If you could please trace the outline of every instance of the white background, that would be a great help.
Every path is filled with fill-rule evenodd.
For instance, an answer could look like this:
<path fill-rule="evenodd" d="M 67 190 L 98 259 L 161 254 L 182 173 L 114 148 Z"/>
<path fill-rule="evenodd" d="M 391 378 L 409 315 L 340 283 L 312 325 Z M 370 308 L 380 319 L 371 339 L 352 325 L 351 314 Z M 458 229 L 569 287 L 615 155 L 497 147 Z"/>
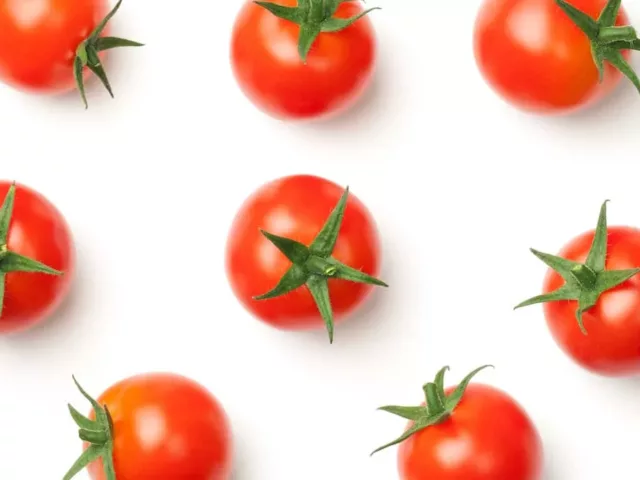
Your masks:
<path fill-rule="evenodd" d="M 637 450 L 640 443 L 639 380 L 602 379 L 577 368 L 552 342 L 539 306 L 512 312 L 514 304 L 539 292 L 546 267 L 528 252 L 529 246 L 554 253 L 571 237 L 594 227 L 602 200 L 610 198 L 610 222 L 640 226 L 638 136 L 640 98 L 627 82 L 604 103 L 584 113 L 561 119 L 524 115 L 508 107 L 487 88 L 476 70 L 470 38 L 478 1 L 443 2 L 375 0 L 384 10 L 372 14 L 380 41 L 379 69 L 374 87 L 354 110 L 331 122 L 298 125 L 277 122 L 257 111 L 237 89 L 228 64 L 229 31 L 239 6 L 236 2 L 127 0 L 113 23 L 115 33 L 147 43 L 146 48 L 117 51 L 108 67 L 117 99 L 112 100 L 93 82 L 86 112 L 75 94 L 56 99 L 33 97 L 0 87 L 1 176 L 31 185 L 55 203 L 70 222 L 77 242 L 79 269 L 72 297 L 56 317 L 28 334 L 0 339 L 0 479 L 60 479 L 81 449 L 65 404 L 70 401 L 85 412 L 88 407 L 71 383 L 73 372 L 94 396 L 119 379 L 144 371 L 169 370 L 187 375 L 208 387 L 225 406 L 233 425 L 236 451 L 234 480 L 397 479 L 394 448 L 368 458 L 369 451 L 402 433 L 404 421 L 374 410 L 385 403 L 410 404 L 421 402 L 421 387 L 443 364 L 452 366 L 447 383 L 454 383 L 480 364 L 493 363 L 498 368 L 482 372 L 476 379 L 502 388 L 518 399 L 534 419 L 544 439 L 546 458 L 545 480 L 637 479 Z M 329 345 L 325 333 L 283 333 L 264 326 L 244 312 L 231 293 L 224 273 L 224 244 L 236 208 L 259 184 L 294 172 L 318 174 L 346 186 L 368 206 L 379 224 L 384 250 L 382 278 L 392 287 L 377 291 L 360 313 L 337 329 L 335 345 Z M 627 1 L 631 18 L 640 18 L 640 1 Z"/>

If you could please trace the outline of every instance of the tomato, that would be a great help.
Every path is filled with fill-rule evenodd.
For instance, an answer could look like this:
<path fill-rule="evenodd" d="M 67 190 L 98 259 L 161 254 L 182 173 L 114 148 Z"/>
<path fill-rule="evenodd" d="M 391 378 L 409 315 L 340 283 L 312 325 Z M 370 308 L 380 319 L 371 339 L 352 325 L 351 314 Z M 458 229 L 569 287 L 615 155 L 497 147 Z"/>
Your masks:
<path fill-rule="evenodd" d="M 543 295 L 522 304 L 544 303 L 544 313 L 548 327 L 554 339 L 563 351 L 578 364 L 591 372 L 608 376 L 640 374 L 640 276 L 635 276 L 640 270 L 640 230 L 628 227 L 606 227 L 606 210 L 603 204 L 598 229 L 577 236 L 565 245 L 558 256 L 540 257 L 549 265 L 550 261 L 555 266 L 548 270 L 543 287 Z M 553 260 L 559 258 L 573 262 L 588 274 L 587 279 L 576 277 L 554 264 Z M 592 246 L 596 237 L 603 249 L 587 263 L 589 253 L 598 249 Z M 577 299 L 586 293 L 592 297 L 588 303 Z M 593 287 L 589 286 L 588 277 L 593 277 Z M 579 307 L 583 310 L 580 315 L 581 319 L 577 321 Z M 594 258 L 602 263 L 594 266 Z"/>
<path fill-rule="evenodd" d="M 23 331 L 41 322 L 51 315 L 66 297 L 74 274 L 75 252 L 71 233 L 66 221 L 56 207 L 39 193 L 24 185 L 12 186 L 12 182 L 0 181 L 0 198 L 4 198 L 5 202 L 0 214 L 0 219 L 6 214 L 9 221 L 7 232 L 0 226 L 0 333 Z M 13 207 L 6 204 L 12 198 Z"/>
<path fill-rule="evenodd" d="M 609 63 L 605 62 L 603 80 L 601 84 L 592 53 L 590 40 L 553 0 L 485 0 L 476 21 L 474 35 L 474 47 L 477 64 L 482 74 L 490 86 L 507 101 L 522 110 L 544 114 L 569 113 L 593 104 L 611 92 L 621 79 L 620 72 Z M 569 0 L 572 5 L 595 19 L 605 7 L 606 0 Z M 620 26 L 628 24 L 628 15 L 621 9 L 615 23 Z M 623 50 L 624 59 L 629 59 L 629 51 Z"/>
<path fill-rule="evenodd" d="M 542 479 L 543 452 L 541 439 L 532 421 L 520 405 L 510 396 L 494 387 L 481 384 L 464 385 L 464 382 L 456 387 L 450 387 L 442 390 L 441 395 L 446 401 L 439 406 L 437 398 L 427 395 L 428 401 L 419 407 L 385 407 L 381 409 L 405 418 L 412 418 L 405 432 L 406 437 L 386 446 L 400 443 L 398 454 L 398 467 L 401 480 L 538 480 Z M 425 404 L 430 405 L 430 414 L 444 409 L 436 420 L 429 421 Z M 456 403 L 454 392 L 458 389 L 459 395 Z M 434 393 L 438 388 L 432 383 Z"/>
<path fill-rule="evenodd" d="M 231 61 L 232 69 L 242 91 L 258 107 L 272 116 L 283 119 L 306 119 L 337 114 L 352 106 L 370 83 L 374 69 L 376 53 L 375 33 L 370 21 L 366 16 L 340 31 L 320 33 L 312 44 L 305 61 L 300 51 L 300 26 L 294 22 L 277 16 L 260 5 L 248 0 L 243 5 L 234 25 L 231 44 Z M 364 12 L 360 1 L 340 3 L 333 18 L 344 19 L 353 17 Z M 296 0 L 277 0 L 278 4 L 287 7 L 296 7 Z M 327 18 L 320 18 L 316 23 L 320 25 Z M 309 0 L 315 4 L 319 0 Z"/>
<path fill-rule="evenodd" d="M 101 59 L 105 50 L 125 46 L 140 46 L 141 44 L 122 39 L 112 40 L 91 39 L 92 33 L 101 36 L 107 33 L 108 27 L 100 28 L 100 23 L 108 14 L 113 15 L 119 7 L 120 1 L 109 14 L 108 0 L 0 0 L 0 80 L 13 87 L 30 92 L 51 94 L 64 93 L 78 86 L 85 101 L 83 82 L 76 79 L 74 69 L 79 58 L 77 51 L 79 46 L 85 42 L 90 55 L 88 64 L 77 66 L 83 71 L 81 78 L 86 79 L 92 70 L 99 76 L 105 72 L 98 62 L 91 62 L 92 51 Z M 106 88 L 111 93 L 110 85 L 102 80 Z"/>
<path fill-rule="evenodd" d="M 112 450 L 112 457 L 100 457 L 87 466 L 92 480 L 111 480 L 105 475 L 104 462 L 112 460 L 116 480 L 226 480 L 230 478 L 232 458 L 232 443 L 229 423 L 225 412 L 215 397 L 196 382 L 180 375 L 165 373 L 149 373 L 128 378 L 117 383 L 105 391 L 97 400 L 100 416 L 109 411 L 110 423 L 98 423 L 99 427 L 109 431 L 110 439 L 106 443 Z M 66 475 L 65 480 L 72 478 L 86 464 Z M 97 417 L 95 406 L 87 419 L 94 422 Z M 102 439 L 97 437 L 94 445 L 101 446 Z M 91 442 L 84 442 L 84 451 L 90 448 Z"/>
<path fill-rule="evenodd" d="M 336 321 L 361 304 L 374 285 L 386 286 L 374 277 L 380 268 L 380 242 L 374 221 L 365 206 L 353 195 L 348 196 L 338 185 L 320 177 L 305 175 L 296 175 L 278 179 L 260 187 L 239 209 L 228 236 L 226 251 L 226 267 L 228 279 L 234 293 L 247 310 L 261 320 L 274 327 L 289 330 L 315 329 L 325 324 L 332 335 L 334 313 Z M 296 277 L 284 291 L 276 289 L 277 297 L 255 299 L 275 288 L 292 271 L 299 267 L 260 230 L 267 230 L 270 235 L 283 236 L 298 242 L 297 247 L 304 252 L 308 245 L 312 245 L 327 224 L 331 224 L 333 238 L 329 239 L 322 250 L 302 259 L 299 269 L 300 277 Z M 323 297 L 322 290 L 323 286 L 328 286 Z M 313 292 L 321 290 L 314 299 Z M 317 264 L 325 265 L 318 271 Z M 323 268 L 329 272 L 323 275 Z"/>

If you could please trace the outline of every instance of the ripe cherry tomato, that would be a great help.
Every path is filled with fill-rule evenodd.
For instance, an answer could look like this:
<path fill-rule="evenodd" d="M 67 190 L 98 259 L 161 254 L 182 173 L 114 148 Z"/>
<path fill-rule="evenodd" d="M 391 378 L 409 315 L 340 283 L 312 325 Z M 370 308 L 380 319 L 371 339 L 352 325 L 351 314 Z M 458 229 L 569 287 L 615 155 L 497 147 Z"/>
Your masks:
<path fill-rule="evenodd" d="M 253 103 L 272 116 L 285 119 L 304 119 L 338 113 L 353 105 L 370 82 L 373 73 L 376 53 L 375 34 L 370 20 L 365 16 L 340 32 L 320 33 L 312 45 L 305 64 L 299 52 L 300 26 L 292 21 L 278 17 L 263 7 L 249 0 L 242 7 L 234 26 L 231 45 L 231 62 L 233 71 L 242 90 Z M 353 17 L 364 11 L 359 1 L 340 3 L 334 17 L 342 19 Z M 296 7 L 296 0 L 276 0 L 277 4 L 288 7 Z"/>
<path fill-rule="evenodd" d="M 534 251 L 535 255 L 550 267 L 545 278 L 542 295 L 523 302 L 519 307 L 544 302 L 544 312 L 547 324 L 553 337 L 562 350 L 581 366 L 592 372 L 608 376 L 620 376 L 640 373 L 640 274 L 640 230 L 628 227 L 606 227 L 606 203 L 602 205 L 597 229 L 575 237 L 561 251 L 558 257 Z"/>
<path fill-rule="evenodd" d="M 598 73 L 591 51 L 591 44 L 588 38 L 556 4 L 553 0 L 485 0 L 477 18 L 474 35 L 475 57 L 481 72 L 490 86 L 507 101 L 523 110 L 545 114 L 568 113 L 593 104 L 611 92 L 621 79 L 621 74 L 606 61 L 603 82 L 599 83 Z M 572 5 L 596 19 L 604 8 L 607 0 L 568 0 Z M 620 10 L 616 25 L 626 25 L 630 22 L 624 10 Z M 623 51 L 624 58 L 629 59 L 629 51 Z"/>
<path fill-rule="evenodd" d="M 73 67 L 77 47 L 90 34 L 109 11 L 107 0 L 46 0 L 30 1 L 0 0 L 0 77 L 2 81 L 21 89 L 45 93 L 58 93 L 72 90 L 75 86 Z"/>
<path fill-rule="evenodd" d="M 228 480 L 230 476 L 232 455 L 232 443 L 229 423 L 225 412 L 216 399 L 199 384 L 182 376 L 165 373 L 153 373 L 130 377 L 110 387 L 97 400 L 98 406 L 106 406 L 111 419 L 112 456 L 116 480 Z M 100 458 L 87 466 L 93 480 L 109 480 L 104 471 L 104 459 Z M 97 419 L 95 408 L 88 417 L 92 422 Z M 84 442 L 84 450 L 89 449 L 90 443 Z"/>
<path fill-rule="evenodd" d="M 441 388 L 437 380 L 425 386 L 427 402 L 418 407 L 384 407 L 380 409 L 410 420 L 404 435 L 395 441 L 375 451 L 380 450 L 399 443 L 398 466 L 401 480 L 536 480 L 542 479 L 543 451 L 541 439 L 529 416 L 514 399 L 502 391 L 491 386 L 480 384 L 469 384 L 470 378 L 485 366 L 469 374 L 457 387 Z M 444 375 L 445 367 L 438 375 Z"/>
<path fill-rule="evenodd" d="M 547 324 L 555 340 L 563 350 L 582 366 L 594 372 L 607 375 L 626 375 L 640 373 L 640 281 L 640 276 L 634 276 L 623 283 L 603 293 L 599 298 L 597 304 L 582 315 L 587 336 L 581 332 L 575 320 L 577 303 L 573 301 L 550 302 L 543 305 Z M 611 270 L 622 270 L 640 267 L 640 230 L 627 227 L 610 227 L 608 231 L 606 269 Z M 579 236 L 566 245 L 560 253 L 561 257 L 580 262 L 586 259 L 594 237 L 594 231 Z M 557 272 L 549 270 L 545 280 L 543 291 L 549 293 L 562 286 L 564 280 Z"/>
<path fill-rule="evenodd" d="M 14 195 L 12 212 L 8 212 L 10 219 L 8 231 L 5 236 L 0 225 L 0 275 L 5 276 L 0 281 L 4 287 L 4 291 L 0 321 L 0 332 L 15 332 L 24 330 L 44 320 L 53 313 L 67 295 L 74 272 L 74 246 L 70 230 L 63 216 L 47 199 L 37 192 L 23 185 L 12 187 L 12 183 L 0 181 L 0 201 Z M 0 217 L 6 210 L 2 209 Z"/>
<path fill-rule="evenodd" d="M 327 222 L 327 218 L 337 204 L 344 200 L 344 190 L 334 183 L 319 177 L 304 175 L 298 175 L 281 178 L 266 184 L 256 191 L 242 206 L 236 216 L 228 237 L 226 256 L 226 265 L 229 282 L 234 293 L 247 310 L 266 323 L 282 329 L 301 329 L 318 328 L 329 321 L 319 313 L 318 307 L 309 289 L 301 285 L 284 295 L 262 300 L 253 299 L 271 290 L 292 267 L 292 263 L 260 230 L 265 230 L 272 234 L 289 238 L 308 246 L 312 243 Z M 350 195 L 347 200 L 341 225 L 335 231 L 338 235 L 332 253 L 332 258 L 357 270 L 353 275 L 376 275 L 380 266 L 380 251 L 378 234 L 373 219 L 364 205 L 355 197 Z M 385 285 L 381 282 L 361 283 L 328 277 L 328 290 L 330 305 L 338 320 L 361 303 L 371 290 L 371 284 Z M 372 278 L 367 277 L 360 280 L 366 281 Z"/>

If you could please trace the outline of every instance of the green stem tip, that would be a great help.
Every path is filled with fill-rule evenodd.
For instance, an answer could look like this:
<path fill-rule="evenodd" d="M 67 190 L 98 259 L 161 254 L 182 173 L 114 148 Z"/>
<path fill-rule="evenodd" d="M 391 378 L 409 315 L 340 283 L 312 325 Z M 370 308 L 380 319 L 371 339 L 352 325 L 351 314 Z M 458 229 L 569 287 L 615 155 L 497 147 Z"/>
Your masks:
<path fill-rule="evenodd" d="M 131 40 L 115 37 L 103 37 L 101 36 L 108 23 L 118 11 L 123 1 L 119 0 L 115 6 L 97 26 L 93 31 L 88 38 L 83 41 L 77 48 L 73 68 L 75 80 L 86 110 L 88 106 L 83 76 L 85 67 L 98 77 L 112 98 L 114 95 L 109 80 L 99 57 L 99 53 L 111 49 L 125 47 L 140 47 L 145 45 Z"/>
<path fill-rule="evenodd" d="M 474 370 L 465 377 L 452 392 L 447 395 L 444 386 L 445 373 L 449 370 L 448 366 L 443 367 L 436 375 L 435 380 L 424 385 L 425 403 L 420 406 L 385 406 L 378 409 L 411 421 L 412 425 L 398 438 L 374 450 L 371 455 L 387 448 L 401 443 L 420 431 L 446 421 L 454 412 L 460 403 L 471 380 L 481 371 L 487 368 L 493 368 L 493 365 L 485 365 Z"/>
<path fill-rule="evenodd" d="M 515 309 L 536 304 L 559 301 L 577 301 L 575 317 L 582 334 L 588 335 L 583 322 L 583 313 L 595 306 L 600 296 L 605 292 L 614 288 L 628 280 L 640 272 L 640 268 L 617 270 L 605 270 L 607 251 L 607 200 L 601 206 L 598 222 L 590 250 L 584 264 L 548 254 L 532 249 L 532 253 L 564 279 L 565 283 L 555 291 L 533 297 L 517 305 Z"/>
<path fill-rule="evenodd" d="M 307 246 L 288 238 L 278 236 L 261 230 L 262 234 L 283 254 L 291 261 L 292 265 L 272 290 L 261 295 L 254 297 L 254 300 L 261 301 L 279 297 L 301 287 L 306 286 L 313 298 L 328 331 L 330 342 L 333 343 L 334 333 L 334 319 L 329 294 L 328 279 L 337 279 L 365 284 L 387 287 L 386 283 L 361 271 L 343 264 L 331 256 L 338 238 L 346 207 L 349 191 L 347 187 L 336 206 L 311 244 Z"/>
<path fill-rule="evenodd" d="M 298 42 L 298 52 L 302 62 L 306 63 L 309 52 L 318 36 L 322 33 L 334 33 L 342 31 L 356 22 L 360 19 L 379 7 L 371 8 L 349 18 L 344 19 L 335 17 L 340 4 L 354 0 L 298 0 L 297 5 L 293 7 L 284 6 L 277 3 L 266 1 L 255 1 L 254 3 L 280 18 L 295 23 L 300 26 L 300 30 Z"/>

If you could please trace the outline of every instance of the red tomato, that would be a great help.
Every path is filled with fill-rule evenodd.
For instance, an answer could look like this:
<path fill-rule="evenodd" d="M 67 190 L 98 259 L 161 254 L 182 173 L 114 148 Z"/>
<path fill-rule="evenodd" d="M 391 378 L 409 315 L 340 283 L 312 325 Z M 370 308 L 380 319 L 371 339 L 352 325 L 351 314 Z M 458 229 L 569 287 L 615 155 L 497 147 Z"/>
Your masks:
<path fill-rule="evenodd" d="M 214 397 L 200 385 L 187 378 L 173 374 L 155 373 L 131 377 L 112 386 L 99 397 L 98 403 L 107 407 L 113 420 L 114 443 L 113 448 L 113 458 L 117 480 L 227 480 L 230 476 L 232 449 L 230 427 L 224 410 Z M 89 465 L 89 473 L 94 480 L 106 480 L 101 459 Z M 95 420 L 93 410 L 89 418 Z"/>
<path fill-rule="evenodd" d="M 587 37 L 552 0 L 485 0 L 477 18 L 474 35 L 474 45 L 476 61 L 482 74 L 491 87 L 510 103 L 523 110 L 546 114 L 567 113 L 592 104 L 611 92 L 621 79 L 621 74 L 606 61 L 604 80 L 599 84 L 598 72 L 591 54 L 591 44 Z M 571 4 L 596 19 L 606 4 L 606 0 L 570 0 Z M 628 25 L 628 18 L 624 10 L 620 10 L 616 25 Z M 624 58 L 629 58 L 629 51 L 623 51 Z"/>
<path fill-rule="evenodd" d="M 0 80 L 17 88 L 43 93 L 56 93 L 69 91 L 75 88 L 73 65 L 77 48 L 90 34 L 109 11 L 107 0 L 0 0 Z M 89 72 L 85 68 L 85 77 Z"/>
<path fill-rule="evenodd" d="M 267 300 L 258 301 L 253 298 L 272 289 L 291 266 L 291 262 L 271 243 L 262 235 L 260 229 L 266 230 L 273 234 L 290 238 L 308 246 L 322 228 L 328 216 L 340 199 L 344 190 L 337 185 L 325 179 L 313 176 L 298 175 L 281 178 L 266 184 L 256 191 L 242 206 L 236 216 L 229 234 L 226 255 L 226 266 L 229 282 L 234 293 L 247 310 L 266 323 L 282 329 L 300 329 L 319 328 L 324 324 L 308 288 L 301 287 L 285 295 Z M 339 235 L 332 256 L 337 260 L 371 275 L 376 275 L 380 266 L 380 251 L 378 234 L 374 221 L 365 206 L 355 196 L 349 195 Z M 335 279 L 329 279 L 329 297 L 337 321 L 361 303 L 372 289 L 370 285 Z"/>
<path fill-rule="evenodd" d="M 606 375 L 624 375 L 640 373 L 640 281 L 640 276 L 636 275 L 620 285 L 603 293 L 593 307 L 583 313 L 582 317 L 587 334 L 581 332 L 576 321 L 577 301 L 564 301 L 544 303 L 544 311 L 547 323 L 555 340 L 563 350 L 580 365 L 593 372 Z M 640 267 L 640 230 L 626 227 L 608 227 L 606 270 L 621 270 Z M 579 262 L 585 262 L 594 237 L 594 231 L 579 236 L 570 242 L 560 253 L 561 257 Z M 544 283 L 544 293 L 551 292 L 564 284 L 562 277 L 553 270 L 549 270 Z"/>
<path fill-rule="evenodd" d="M 28 257 L 56 270 L 63 272 L 61 276 L 41 273 L 11 272 L 6 274 L 3 308 L 0 317 L 0 332 L 15 332 L 24 330 L 42 321 L 52 314 L 67 295 L 74 272 L 74 246 L 70 230 L 65 220 L 56 207 L 40 194 L 24 185 L 18 185 L 16 189 L 13 211 L 8 233 L 7 246 L 8 251 Z M 1 181 L 0 186 L 0 204 L 8 193 L 11 186 L 11 182 Z"/>
<path fill-rule="evenodd" d="M 461 401 L 449 418 L 442 422 L 419 431 L 400 444 L 398 457 L 400 478 L 406 480 L 537 480 L 542 479 L 542 447 L 540 438 L 528 415 L 510 396 L 492 387 L 480 384 L 471 384 L 467 388 Z M 454 388 L 447 388 L 447 396 Z"/>
<path fill-rule="evenodd" d="M 370 82 L 374 68 L 376 48 L 373 26 L 368 18 L 364 17 L 342 31 L 334 33 L 320 33 L 312 47 L 305 65 L 298 52 L 298 40 L 300 28 L 297 24 L 280 18 L 249 0 L 242 7 L 232 32 L 231 57 L 232 69 L 243 92 L 260 108 L 274 117 L 289 119 L 303 119 L 341 112 L 353 104 Z M 335 18 L 348 18 L 363 12 L 360 2 L 344 2 L 338 8 Z M 278 4 L 291 7 L 296 6 L 296 0 L 276 0 Z"/>

